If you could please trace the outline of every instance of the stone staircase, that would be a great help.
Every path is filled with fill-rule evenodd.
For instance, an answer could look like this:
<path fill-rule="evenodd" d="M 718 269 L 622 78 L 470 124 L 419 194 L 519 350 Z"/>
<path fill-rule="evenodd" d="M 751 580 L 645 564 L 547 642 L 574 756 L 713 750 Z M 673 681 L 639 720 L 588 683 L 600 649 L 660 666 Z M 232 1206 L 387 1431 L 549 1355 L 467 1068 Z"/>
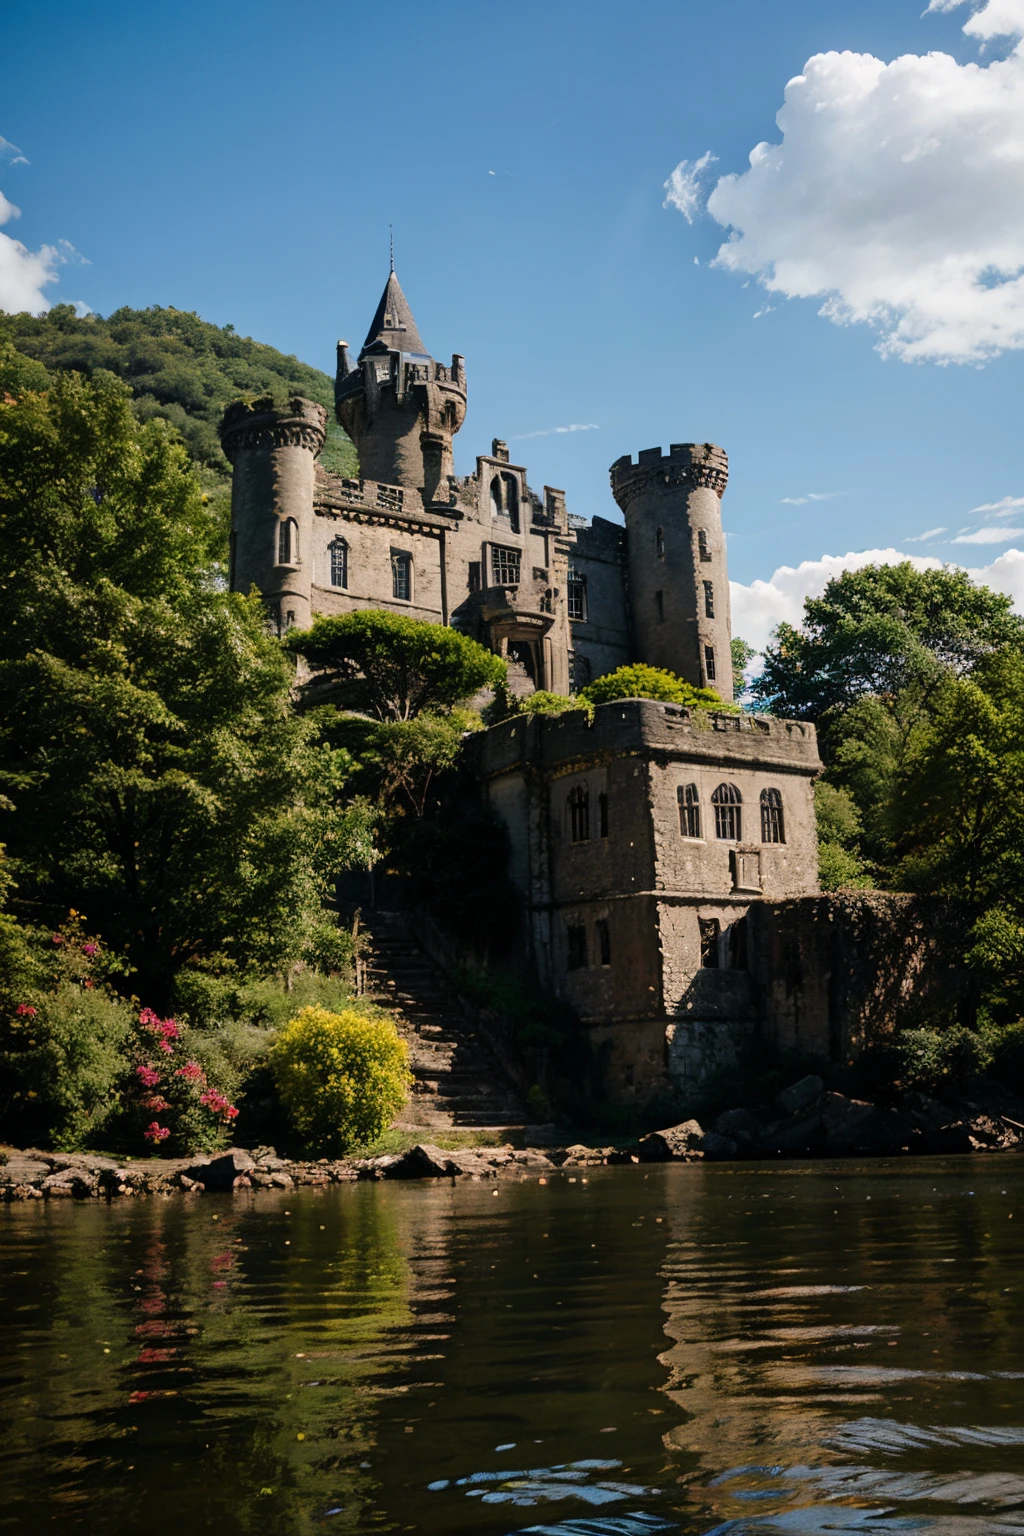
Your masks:
<path fill-rule="evenodd" d="M 509 1129 L 522 1127 L 526 1118 L 523 1098 L 507 1076 L 486 1041 L 466 1019 L 443 976 L 418 943 L 404 914 L 378 910 L 360 915 L 360 926 L 367 945 L 361 964 L 361 989 L 364 996 L 393 1011 L 399 1031 L 408 1044 L 414 1083 L 412 1096 L 396 1125 L 400 1128 L 433 1131 L 464 1128 Z"/>

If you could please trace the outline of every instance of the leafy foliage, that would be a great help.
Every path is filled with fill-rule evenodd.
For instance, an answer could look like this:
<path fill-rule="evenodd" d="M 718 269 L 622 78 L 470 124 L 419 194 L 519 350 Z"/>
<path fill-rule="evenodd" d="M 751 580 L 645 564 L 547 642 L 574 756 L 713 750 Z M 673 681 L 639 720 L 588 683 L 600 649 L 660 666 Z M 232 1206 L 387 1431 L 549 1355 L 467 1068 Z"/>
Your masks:
<path fill-rule="evenodd" d="M 406 1101 L 411 1083 L 407 1049 L 391 1020 L 371 1018 L 352 1009 L 333 1014 L 322 1008 L 304 1008 L 280 1033 L 269 1054 L 278 1092 L 297 1130 L 313 1151 L 338 1152 L 374 1141 L 388 1126 Z"/>
<path fill-rule="evenodd" d="M 505 662 L 476 642 L 451 628 L 383 610 L 364 610 L 343 615 L 317 618 L 308 631 L 291 631 L 286 642 L 293 654 L 304 656 L 310 666 L 350 685 L 350 703 L 363 706 L 379 720 L 408 721 L 424 713 L 449 711 L 485 688 L 497 688 L 506 678 Z"/>
<path fill-rule="evenodd" d="M 823 779 L 814 784 L 814 794 L 818 840 L 819 880 L 823 891 L 871 887 L 873 881 L 856 849 L 861 828 L 861 819 L 853 798 L 847 790 L 834 786 Z"/>
<path fill-rule="evenodd" d="M 172 1019 L 160 1019 L 152 1010 L 144 1009 L 137 1015 L 128 1046 L 128 1067 L 122 1084 L 121 1111 L 133 1145 L 176 1155 L 211 1149 L 224 1142 L 227 1131 L 240 1112 L 218 1086 L 214 1085 L 189 1048 L 187 1027 Z"/>
<path fill-rule="evenodd" d="M 738 698 L 746 690 L 745 675 L 746 669 L 752 660 L 759 654 L 756 649 L 739 636 L 733 636 L 731 640 L 731 661 L 733 677 L 733 690 L 734 698 Z"/>
<path fill-rule="evenodd" d="M 209 576 L 217 534 L 185 452 L 159 420 L 139 425 L 124 386 L 108 376 L 60 375 L 46 392 L 0 396 L 0 585 L 8 619 L 0 643 L 0 788 L 8 799 L 3 816 L 19 902 L 56 913 L 85 904 L 106 941 L 129 956 L 142 990 L 158 1005 L 169 1000 L 175 974 L 189 964 L 282 969 L 299 956 L 319 923 L 330 872 L 344 857 L 333 800 L 347 769 L 347 759 L 316 741 L 316 724 L 296 716 L 290 705 L 290 670 L 277 642 L 267 634 L 258 601 L 221 591 Z"/>
<path fill-rule="evenodd" d="M 594 706 L 619 699 L 644 698 L 665 701 L 695 708 L 733 710 L 735 706 L 725 703 L 714 689 L 696 688 L 669 671 L 641 663 L 625 665 L 596 679 L 582 690 L 579 697 Z"/>
<path fill-rule="evenodd" d="M 157 305 L 144 310 L 120 309 L 105 319 L 93 314 L 80 319 L 70 305 L 55 305 L 45 316 L 14 315 L 0 318 L 0 329 L 35 366 L 23 365 L 23 380 L 28 388 L 46 389 L 46 371 L 72 370 L 92 379 L 102 370 L 120 377 L 129 387 L 139 420 L 164 419 L 178 430 L 193 460 L 225 473 L 228 467 L 221 450 L 217 427 L 226 404 L 244 395 L 281 397 L 299 393 L 325 406 L 333 419 L 334 385 L 327 375 L 271 347 L 236 334 L 232 326 L 218 327 L 191 313 Z M 332 422 L 321 460 L 327 468 L 344 476 L 358 473 L 354 447 L 341 428 Z"/>

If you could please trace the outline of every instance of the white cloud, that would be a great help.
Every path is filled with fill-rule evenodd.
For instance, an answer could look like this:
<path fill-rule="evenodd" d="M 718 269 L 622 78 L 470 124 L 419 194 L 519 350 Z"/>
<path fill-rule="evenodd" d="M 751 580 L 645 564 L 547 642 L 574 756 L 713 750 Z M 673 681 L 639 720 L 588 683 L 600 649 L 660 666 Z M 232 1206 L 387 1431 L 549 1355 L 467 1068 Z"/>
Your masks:
<path fill-rule="evenodd" d="M 572 424 L 546 429 L 542 429 L 523 434 L 514 435 L 511 440 L 518 441 L 547 435 L 564 434 L 600 430 L 597 424 L 591 423 L 587 424 Z"/>
<path fill-rule="evenodd" d="M 996 502 L 981 505 L 969 510 L 973 514 L 985 514 L 999 517 L 1014 516 L 1024 507 L 1024 497 L 1011 497 L 1007 496 Z"/>
<path fill-rule="evenodd" d="M 1013 539 L 1024 535 L 1024 528 L 1018 527 L 995 526 L 981 528 L 968 532 L 963 532 L 948 542 L 955 544 L 973 544 L 977 545 L 1007 543 Z"/>
<path fill-rule="evenodd" d="M 17 147 L 0 135 L 0 163 L 9 165 L 22 164 L 28 165 L 29 161 Z"/>
<path fill-rule="evenodd" d="M 695 162 L 684 160 L 677 165 L 664 185 L 667 194 L 662 206 L 676 208 L 692 224 L 696 216 L 702 211 L 704 203 L 704 186 L 710 166 L 718 160 L 709 150 Z"/>
<path fill-rule="evenodd" d="M 786 505 L 801 506 L 813 502 L 826 501 L 850 494 L 846 492 L 830 492 L 828 493 L 807 493 L 801 496 L 781 498 L 780 504 Z"/>
<path fill-rule="evenodd" d="M 927 542 L 936 539 L 940 535 L 949 531 L 946 526 L 941 526 L 926 531 L 918 535 L 905 538 L 903 543 L 922 542 Z"/>
<path fill-rule="evenodd" d="M 706 203 L 711 216 L 733 232 L 715 257 L 718 267 L 755 276 L 772 295 L 823 299 L 821 313 L 836 324 L 864 323 L 877 330 L 881 354 L 911 361 L 982 363 L 1002 351 L 1024 348 L 1024 48 L 1022 42 L 1004 59 L 962 65 L 945 53 L 905 54 L 888 64 L 868 54 L 834 52 L 815 55 L 789 84 L 777 119 L 783 141 L 754 147 L 747 172 L 721 177 Z M 1024 35 L 1024 0 L 990 0 L 968 20 L 965 30 L 980 39 Z M 700 162 L 682 162 L 670 181 L 668 202 L 692 221 L 699 209 L 699 167 L 710 163 L 705 155 Z"/>
<path fill-rule="evenodd" d="M 44 312 L 51 306 L 42 289 L 57 280 L 58 269 L 66 258 L 58 247 L 43 244 L 37 252 L 30 251 L 25 245 L 6 234 L 0 233 L 0 310 L 14 313 L 25 311 L 36 314 Z M 0 192 L 0 226 L 20 216 L 20 211 Z"/>
<path fill-rule="evenodd" d="M 918 570 L 939 569 L 945 563 L 934 557 L 916 556 L 890 548 L 848 553 L 844 556 L 824 555 L 818 560 L 803 561 L 798 567 L 782 566 L 766 581 L 755 581 L 749 585 L 731 582 L 732 630 L 760 651 L 768 644 L 772 630 L 782 621 L 797 625 L 802 622 L 804 598 L 820 596 L 828 582 L 846 570 L 854 570 L 870 564 L 895 564 L 907 561 Z M 1024 614 L 1024 550 L 1010 549 L 997 557 L 990 565 L 966 570 L 974 581 L 1010 595 L 1015 609 Z"/>
<path fill-rule="evenodd" d="M 969 19 L 962 28 L 965 33 L 987 41 L 995 37 L 1012 37 L 1024 35 L 1024 0 L 988 0 Z M 968 0 L 930 0 L 927 12 L 948 12 L 960 8 Z"/>

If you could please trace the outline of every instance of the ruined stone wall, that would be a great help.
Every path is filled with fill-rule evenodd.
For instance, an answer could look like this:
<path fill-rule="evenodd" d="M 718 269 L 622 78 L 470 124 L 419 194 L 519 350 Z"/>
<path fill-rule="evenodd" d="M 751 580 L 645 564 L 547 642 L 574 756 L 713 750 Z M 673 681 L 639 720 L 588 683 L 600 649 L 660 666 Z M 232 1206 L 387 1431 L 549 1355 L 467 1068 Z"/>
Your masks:
<path fill-rule="evenodd" d="M 795 1048 L 838 1062 L 850 1062 L 868 1045 L 885 1038 L 898 1024 L 927 1022 L 954 1009 L 966 994 L 967 977 L 959 961 L 961 942 L 956 911 L 938 899 L 876 892 L 858 892 L 754 904 L 749 915 L 752 976 L 758 993 L 763 1035 L 783 1048 Z"/>

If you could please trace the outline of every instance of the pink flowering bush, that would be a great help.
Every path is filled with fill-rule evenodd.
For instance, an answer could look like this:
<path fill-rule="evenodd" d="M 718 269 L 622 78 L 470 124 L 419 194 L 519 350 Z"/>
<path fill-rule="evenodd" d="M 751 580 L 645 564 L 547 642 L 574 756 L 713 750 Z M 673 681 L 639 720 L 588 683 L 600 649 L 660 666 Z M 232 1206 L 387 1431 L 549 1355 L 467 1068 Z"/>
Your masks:
<path fill-rule="evenodd" d="M 188 1044 L 189 1027 L 172 1018 L 162 1018 L 149 1008 L 142 1008 L 136 1017 L 130 1048 L 133 1065 L 125 1079 L 123 1094 L 126 1125 L 133 1137 L 152 1148 L 177 1155 L 212 1149 L 222 1142 L 239 1112 L 224 1093 L 209 1083 L 206 1071 L 189 1051 Z"/>

